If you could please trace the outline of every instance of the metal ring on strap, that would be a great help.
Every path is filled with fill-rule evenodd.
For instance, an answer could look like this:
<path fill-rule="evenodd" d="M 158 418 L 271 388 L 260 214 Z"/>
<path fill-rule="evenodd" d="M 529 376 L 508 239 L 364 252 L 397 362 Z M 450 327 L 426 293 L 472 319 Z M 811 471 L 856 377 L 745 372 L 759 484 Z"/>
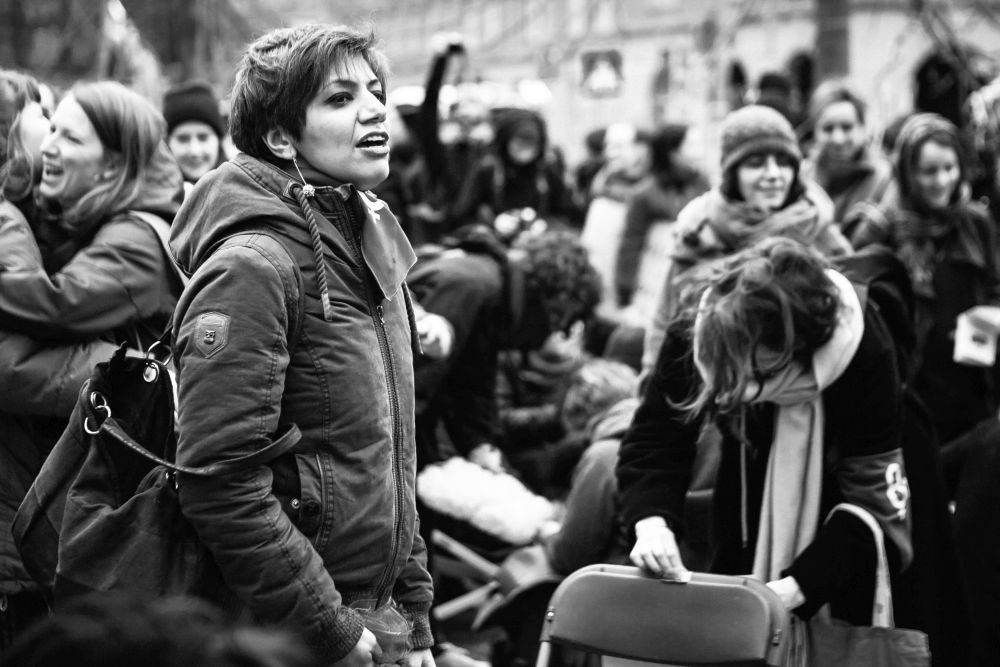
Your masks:
<path fill-rule="evenodd" d="M 147 350 L 145 356 L 146 360 L 156 360 L 165 365 L 168 363 L 172 356 L 172 349 L 161 341 L 157 339 Z M 166 356 L 161 360 L 157 359 L 156 355 L 154 352 L 157 348 L 161 348 L 167 352 Z"/>
<path fill-rule="evenodd" d="M 91 391 L 89 399 L 91 405 L 95 411 L 104 410 L 106 413 L 105 419 L 110 418 L 112 414 L 111 409 L 103 395 L 95 391 Z M 89 424 L 90 417 L 86 416 L 84 423 L 84 428 L 85 432 L 91 435 L 95 435 L 99 433 L 100 424 L 95 428 L 91 428 Z"/>

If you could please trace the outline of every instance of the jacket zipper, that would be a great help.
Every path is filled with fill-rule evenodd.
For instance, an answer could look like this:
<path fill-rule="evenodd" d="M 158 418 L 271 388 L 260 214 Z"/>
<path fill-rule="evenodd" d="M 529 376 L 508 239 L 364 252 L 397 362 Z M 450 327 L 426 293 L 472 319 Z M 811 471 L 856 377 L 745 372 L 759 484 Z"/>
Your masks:
<path fill-rule="evenodd" d="M 385 371 L 392 418 L 392 471 L 394 491 L 394 525 L 390 548 L 390 556 L 376 586 L 376 595 L 378 607 L 387 602 L 389 580 L 397 559 L 402 528 L 402 473 L 399 469 L 401 457 L 398 450 L 401 431 L 401 425 L 399 415 L 399 402 L 396 385 L 395 371 L 385 326 L 383 305 L 375 303 L 372 293 L 370 280 L 366 276 L 365 285 L 366 299 L 375 328 Z M 360 266 L 366 267 L 361 249 L 361 245 L 355 230 L 357 221 L 354 215 L 350 202 L 345 202 L 344 208 L 348 219 L 348 233 L 343 234 L 349 241 Z"/>

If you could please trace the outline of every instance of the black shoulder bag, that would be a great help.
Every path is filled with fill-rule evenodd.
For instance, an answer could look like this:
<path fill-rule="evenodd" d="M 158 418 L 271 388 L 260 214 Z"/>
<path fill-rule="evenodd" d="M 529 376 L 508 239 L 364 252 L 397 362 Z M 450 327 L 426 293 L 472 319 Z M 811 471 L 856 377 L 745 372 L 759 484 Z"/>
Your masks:
<path fill-rule="evenodd" d="M 195 595 L 219 602 L 230 594 L 213 559 L 181 512 L 175 476 L 178 472 L 205 477 L 234 474 L 270 462 L 293 448 L 302 436 L 295 425 L 286 425 L 268 446 L 242 457 L 196 468 L 174 464 L 177 444 L 174 385 L 167 368 L 170 330 L 142 356 L 128 356 L 123 344 L 108 362 L 99 363 L 82 388 L 65 431 L 48 456 L 15 516 L 12 532 L 26 569 L 54 603 L 83 592 L 119 590 L 156 597 L 172 594 Z M 289 331 L 290 348 L 294 348 L 304 312 L 300 301 L 293 331 Z M 157 359 L 157 348 L 167 351 L 166 360 Z"/>

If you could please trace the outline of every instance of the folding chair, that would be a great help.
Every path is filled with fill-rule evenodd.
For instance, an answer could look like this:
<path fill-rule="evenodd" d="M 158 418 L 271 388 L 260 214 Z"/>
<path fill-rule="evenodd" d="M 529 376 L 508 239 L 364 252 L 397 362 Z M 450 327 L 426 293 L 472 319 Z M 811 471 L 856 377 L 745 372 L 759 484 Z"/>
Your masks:
<path fill-rule="evenodd" d="M 654 663 L 678 665 L 773 665 L 779 662 L 782 639 L 787 633 L 788 615 L 777 595 L 759 581 L 746 577 L 693 573 L 690 583 L 675 583 L 645 575 L 634 567 L 600 564 L 585 567 L 570 575 L 558 587 L 549 602 L 536 667 L 548 667 L 553 642 L 600 655 Z"/>

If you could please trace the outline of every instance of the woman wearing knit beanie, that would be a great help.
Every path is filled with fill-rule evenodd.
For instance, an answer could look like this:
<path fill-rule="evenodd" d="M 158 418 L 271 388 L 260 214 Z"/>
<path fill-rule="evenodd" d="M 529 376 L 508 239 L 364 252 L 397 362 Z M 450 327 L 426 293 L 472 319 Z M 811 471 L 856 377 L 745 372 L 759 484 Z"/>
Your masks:
<path fill-rule="evenodd" d="M 865 125 L 866 104 L 844 81 L 828 80 L 817 87 L 810 100 L 808 122 L 813 141 L 809 157 L 803 164 L 803 173 L 824 188 L 834 202 L 834 218 L 848 237 L 866 206 L 877 206 L 885 196 L 892 179 L 892 171 L 888 162 L 877 149 L 869 144 Z"/>
<path fill-rule="evenodd" d="M 674 228 L 674 246 L 665 282 L 646 336 L 643 358 L 644 373 L 652 367 L 662 343 L 666 327 L 675 312 L 680 289 L 709 262 L 728 256 L 768 237 L 785 236 L 804 242 L 828 256 L 848 254 L 852 247 L 833 223 L 833 204 L 820 187 L 800 177 L 799 170 L 802 157 L 795 134 L 788 120 L 774 109 L 759 105 L 750 105 L 731 112 L 724 119 L 721 130 L 721 181 L 715 188 L 693 200 L 681 210 Z"/>
<path fill-rule="evenodd" d="M 167 123 L 169 147 L 180 165 L 186 183 L 194 183 L 206 173 L 226 160 L 222 147 L 222 139 L 226 132 L 225 124 L 219 110 L 219 102 L 208 83 L 194 81 L 182 84 L 168 91 L 163 99 L 163 113 Z"/>

